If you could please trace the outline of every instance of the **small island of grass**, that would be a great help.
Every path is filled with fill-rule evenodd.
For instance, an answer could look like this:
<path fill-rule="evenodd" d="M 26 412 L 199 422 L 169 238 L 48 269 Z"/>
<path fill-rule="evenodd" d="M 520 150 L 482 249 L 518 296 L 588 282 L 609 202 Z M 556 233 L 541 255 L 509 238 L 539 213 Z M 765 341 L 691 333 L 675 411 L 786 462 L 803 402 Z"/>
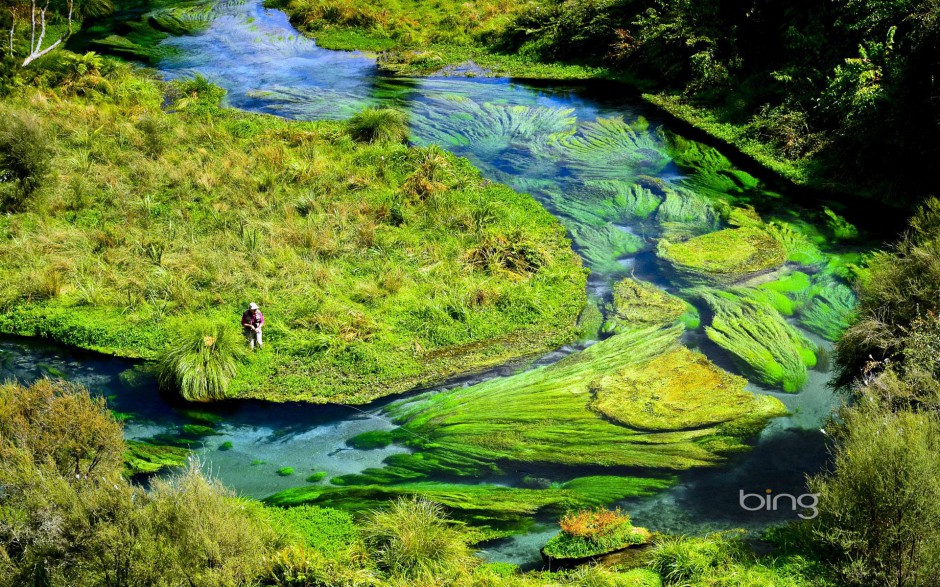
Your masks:
<path fill-rule="evenodd" d="M 630 547 L 648 543 L 652 537 L 649 531 L 632 525 L 629 516 L 618 509 L 612 510 L 603 509 L 583 510 L 569 513 L 560 520 L 561 531 L 547 542 L 541 552 L 549 561 L 560 562 L 582 562 L 587 559 L 607 554 Z"/>

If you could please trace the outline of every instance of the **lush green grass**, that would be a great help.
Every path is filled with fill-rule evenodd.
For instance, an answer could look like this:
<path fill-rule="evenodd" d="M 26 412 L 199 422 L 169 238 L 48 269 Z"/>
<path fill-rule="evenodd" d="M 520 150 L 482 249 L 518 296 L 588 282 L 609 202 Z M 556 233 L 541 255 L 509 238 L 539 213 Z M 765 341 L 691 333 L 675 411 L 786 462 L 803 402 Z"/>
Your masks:
<path fill-rule="evenodd" d="M 328 555 L 341 554 L 360 541 L 359 532 L 350 514 L 339 510 L 305 505 L 289 508 L 270 507 L 265 510 L 271 519 L 273 525 L 278 531 L 291 536 L 294 540 Z"/>
<path fill-rule="evenodd" d="M 531 198 L 483 180 L 468 163 L 438 150 L 353 142 L 343 124 L 293 122 L 217 108 L 220 91 L 199 80 L 169 87 L 109 63 L 96 87 L 77 97 L 62 89 L 26 89 L 4 100 L 5 108 L 41 117 L 44 133 L 54 136 L 52 174 L 22 211 L 0 218 L 0 266 L 8 277 L 0 287 L 1 331 L 52 338 L 68 344 L 128 356 L 157 357 L 178 335 L 204 319 L 221 325 L 237 338 L 241 313 L 248 301 L 259 302 L 266 317 L 265 348 L 238 365 L 225 394 L 236 397 L 361 402 L 554 347 L 574 338 L 576 318 L 584 304 L 584 275 L 559 223 Z M 166 92 L 174 104 L 171 115 L 161 108 Z"/>

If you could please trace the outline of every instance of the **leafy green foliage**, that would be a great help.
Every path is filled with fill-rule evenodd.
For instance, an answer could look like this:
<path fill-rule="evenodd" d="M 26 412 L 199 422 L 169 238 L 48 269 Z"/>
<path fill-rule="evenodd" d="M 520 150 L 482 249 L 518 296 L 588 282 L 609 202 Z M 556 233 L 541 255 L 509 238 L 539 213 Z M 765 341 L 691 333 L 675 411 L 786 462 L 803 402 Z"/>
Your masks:
<path fill-rule="evenodd" d="M 940 561 L 938 528 L 933 522 L 940 513 L 940 427 L 934 415 L 907 412 L 889 413 L 865 406 L 843 411 L 844 425 L 840 429 L 832 474 L 816 476 L 811 482 L 811 490 L 819 494 L 819 516 L 815 538 L 835 551 L 836 557 L 835 567 L 847 585 L 891 584 L 916 587 L 934 584 L 940 579 Z"/>
<path fill-rule="evenodd" d="M 14 189 L 3 192 L 2 209 L 6 211 L 17 211 L 25 205 L 27 198 L 37 190 L 50 170 L 52 153 L 48 145 L 49 141 L 37 119 L 24 113 L 0 110 L 0 190 L 7 184 L 14 184 Z"/>

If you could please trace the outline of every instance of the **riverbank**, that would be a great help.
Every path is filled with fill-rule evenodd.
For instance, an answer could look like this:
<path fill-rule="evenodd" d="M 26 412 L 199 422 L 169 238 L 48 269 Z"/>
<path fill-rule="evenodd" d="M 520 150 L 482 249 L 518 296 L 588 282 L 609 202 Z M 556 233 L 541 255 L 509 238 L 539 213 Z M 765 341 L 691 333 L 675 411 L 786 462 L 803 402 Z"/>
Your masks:
<path fill-rule="evenodd" d="M 351 5 L 341 1 L 267 0 L 266 6 L 286 11 L 293 25 L 324 48 L 374 52 L 382 69 L 396 76 L 460 75 L 509 77 L 517 80 L 600 81 L 621 83 L 625 92 L 646 103 L 652 109 L 691 128 L 708 142 L 748 162 L 762 179 L 810 193 L 812 197 L 831 199 L 862 196 L 884 208 L 900 229 L 904 213 L 919 194 L 917 180 L 909 176 L 901 183 L 895 181 L 898 167 L 859 162 L 864 158 L 885 159 L 879 147 L 887 130 L 873 130 L 879 123 L 869 103 L 884 103 L 885 90 L 856 71 L 863 62 L 879 76 L 889 66 L 854 55 L 859 42 L 848 41 L 849 55 L 825 57 L 831 68 L 804 74 L 808 80 L 791 79 L 805 64 L 789 55 L 793 48 L 781 47 L 778 52 L 797 63 L 781 62 L 780 71 L 736 72 L 733 57 L 718 60 L 714 29 L 696 21 L 695 8 L 664 7 L 644 16 L 640 7 L 623 8 L 623 16 L 604 5 L 581 6 L 559 3 L 506 5 L 498 2 L 438 3 L 433 10 L 411 2 L 386 8 L 368 2 Z M 685 48 L 669 35 L 694 37 Z M 689 57 L 692 45 L 704 51 Z M 860 146 L 858 135 L 871 134 Z M 768 26 L 759 20 L 746 26 Z M 657 48 L 644 53 L 644 43 Z M 814 104 L 805 103 L 817 94 Z"/>
<path fill-rule="evenodd" d="M 4 273 L 2 332 L 51 339 L 70 345 L 128 357 L 156 358 L 192 325 L 219 324 L 237 332 L 240 314 L 249 301 L 259 302 L 266 316 L 265 348 L 239 363 L 228 391 L 235 398 L 359 403 L 554 349 L 576 337 L 576 321 L 585 301 L 585 275 L 561 225 L 532 198 L 482 179 L 468 162 L 436 149 L 355 142 L 342 124 L 293 122 L 219 107 L 224 92 L 200 79 L 165 85 L 126 65 L 92 58 L 87 74 L 72 74 L 69 56 L 44 74 L 45 89 L 26 88 L 3 99 L 3 107 L 19 129 L 37 128 L 49 168 L 37 189 L 19 206 L 8 205 L 1 225 Z"/>

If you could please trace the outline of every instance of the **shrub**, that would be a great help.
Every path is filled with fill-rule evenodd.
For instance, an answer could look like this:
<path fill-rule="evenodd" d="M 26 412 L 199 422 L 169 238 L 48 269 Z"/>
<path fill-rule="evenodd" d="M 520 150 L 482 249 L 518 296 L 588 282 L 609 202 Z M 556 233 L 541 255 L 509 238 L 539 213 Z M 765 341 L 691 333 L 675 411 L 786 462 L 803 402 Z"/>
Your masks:
<path fill-rule="evenodd" d="M 107 409 L 103 398 L 92 398 L 88 391 L 71 384 L 43 379 L 28 387 L 15 384 L 0 385 L 0 456 L 6 457 L 7 452 L 14 449 L 25 451 L 36 464 L 52 464 L 58 473 L 69 478 L 110 475 L 120 470 L 124 451 L 121 428 Z"/>
<path fill-rule="evenodd" d="M 404 112 L 390 108 L 365 108 L 349 119 L 348 124 L 348 130 L 353 139 L 360 142 L 373 143 L 406 143 L 410 134 L 407 116 Z"/>
<path fill-rule="evenodd" d="M 282 467 L 277 470 L 277 475 L 284 477 L 293 475 L 295 471 L 293 467 Z"/>
<path fill-rule="evenodd" d="M 447 521 L 441 506 L 419 498 L 407 499 L 403 498 L 392 503 L 388 510 L 371 512 L 362 528 L 363 535 L 377 565 L 393 577 L 421 581 L 432 581 L 447 582 L 464 575 L 471 569 L 475 560 L 468 545 L 468 536 Z"/>
<path fill-rule="evenodd" d="M 238 365 L 246 355 L 244 344 L 235 330 L 216 323 L 198 322 L 189 326 L 173 340 L 157 360 L 157 378 L 163 388 L 177 392 L 185 399 L 191 401 L 203 401 L 225 398 L 228 385 L 237 370 Z"/>
<path fill-rule="evenodd" d="M 9 210 L 15 210 L 23 206 L 26 200 L 40 185 L 50 169 L 51 155 L 47 139 L 38 120 L 30 116 L 7 111 L 0 111 L 0 183 L 14 182 L 16 186 L 14 192 L 6 195 L 3 208 Z"/>
<path fill-rule="evenodd" d="M 840 430 L 832 473 L 811 478 L 810 490 L 819 494 L 819 516 L 816 527 L 816 539 L 835 550 L 836 568 L 848 585 L 888 585 L 894 587 L 925 587 L 940 584 L 940 480 L 940 425 L 932 415 L 907 412 L 885 413 L 871 408 L 843 410 L 844 426 Z"/>

